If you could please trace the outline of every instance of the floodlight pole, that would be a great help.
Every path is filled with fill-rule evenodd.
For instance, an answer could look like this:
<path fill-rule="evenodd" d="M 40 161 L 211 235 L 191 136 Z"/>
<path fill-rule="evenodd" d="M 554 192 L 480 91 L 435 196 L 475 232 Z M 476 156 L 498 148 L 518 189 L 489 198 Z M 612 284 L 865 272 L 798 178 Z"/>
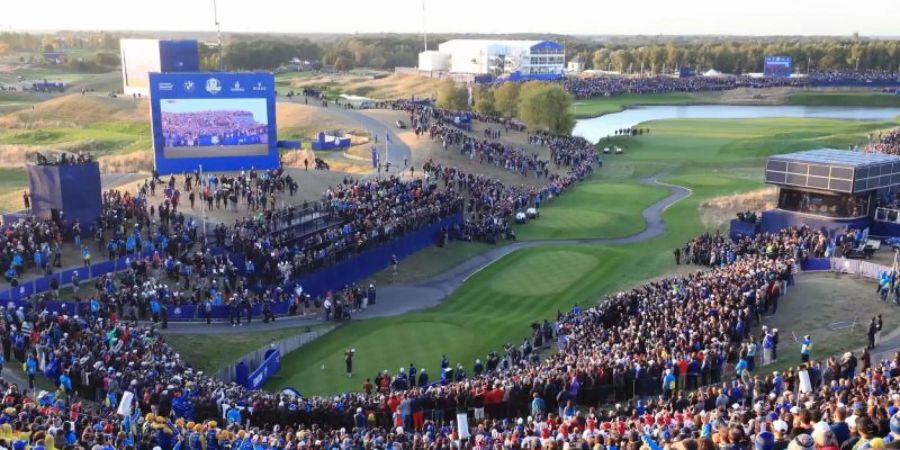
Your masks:
<path fill-rule="evenodd" d="M 223 42 L 221 32 L 220 23 L 217 17 L 217 1 L 213 0 L 214 16 L 214 23 L 216 27 L 219 60 L 218 68 L 219 72 L 224 71 L 223 48 Z"/>
<path fill-rule="evenodd" d="M 424 47 L 424 51 L 426 52 L 428 51 L 427 28 L 426 16 L 425 7 L 425 0 L 422 0 L 423 25 L 423 33 Z"/>

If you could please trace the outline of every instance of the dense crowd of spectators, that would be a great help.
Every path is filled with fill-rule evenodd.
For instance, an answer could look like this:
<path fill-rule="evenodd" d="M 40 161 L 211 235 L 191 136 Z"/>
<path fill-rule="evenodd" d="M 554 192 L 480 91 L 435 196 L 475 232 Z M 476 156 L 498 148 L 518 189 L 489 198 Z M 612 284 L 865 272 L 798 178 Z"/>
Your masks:
<path fill-rule="evenodd" d="M 320 397 L 246 390 L 234 384 L 216 381 L 189 367 L 154 328 L 121 322 L 115 308 L 100 311 L 95 317 L 58 316 L 36 308 L 24 310 L 3 309 L 0 327 L 5 361 L 22 365 L 29 383 L 41 376 L 52 379 L 58 390 L 36 400 L 3 383 L 5 405 L 0 421 L 11 426 L 0 430 L 0 445 L 57 448 L 73 445 L 151 449 L 193 448 L 319 449 L 344 448 L 631 448 L 706 448 L 776 450 L 883 448 L 900 436 L 900 359 L 873 363 L 866 354 L 819 361 L 811 357 L 812 337 L 804 337 L 798 354 L 781 349 L 777 331 L 758 326 L 761 314 L 773 313 L 792 282 L 794 268 L 824 237 L 806 227 L 733 240 L 717 235 L 703 235 L 685 244 L 685 259 L 703 271 L 659 280 L 610 297 L 596 306 L 560 312 L 555 320 L 532 324 L 532 333 L 519 345 L 511 345 L 469 365 L 441 360 L 441 373 L 433 377 L 414 366 L 372 375 L 359 392 Z M 783 358 L 803 362 L 795 369 L 757 376 L 760 365 Z M 133 412 L 114 415 L 126 391 L 133 393 Z M 464 440 L 455 421 L 458 413 L 468 414 L 468 438 Z M 78 399 L 95 401 L 85 408 Z M 617 402 L 614 408 L 598 407 Z"/>
<path fill-rule="evenodd" d="M 577 98 L 607 97 L 625 94 L 655 94 L 675 92 L 686 92 L 717 91 L 741 88 L 764 88 L 790 86 L 796 87 L 805 86 L 808 82 L 802 78 L 758 78 L 743 76 L 738 77 L 728 76 L 700 76 L 681 78 L 662 75 L 635 77 L 603 76 L 584 78 L 566 78 L 563 82 L 564 87 Z"/>
<path fill-rule="evenodd" d="M 438 189 L 437 185 L 422 180 L 404 181 L 394 175 L 384 179 L 365 181 L 345 180 L 342 184 L 329 187 L 323 194 L 321 210 L 330 214 L 332 222 L 313 233 L 309 233 L 299 238 L 271 234 L 273 227 L 271 217 L 252 217 L 240 220 L 231 228 L 221 228 L 216 232 L 223 244 L 229 243 L 232 248 L 254 264 L 255 270 L 268 282 L 291 279 L 292 275 L 308 273 L 343 259 L 347 256 L 416 230 L 461 211 L 462 197 L 453 189 Z"/>
<path fill-rule="evenodd" d="M 788 78 L 771 77 L 731 76 L 726 75 L 712 76 L 694 76 L 681 78 L 663 75 L 633 77 L 613 76 L 601 76 L 581 78 L 566 78 L 562 84 L 577 98 L 585 98 L 611 96 L 626 94 L 654 94 L 676 92 L 718 91 L 742 88 L 753 88 L 823 86 L 900 86 L 900 72 L 875 70 L 814 70 L 804 76 Z"/>
<path fill-rule="evenodd" d="M 827 86 L 832 85 L 837 86 L 874 84 L 875 85 L 900 85 L 900 72 L 896 71 L 872 70 L 819 70 L 811 71 L 808 75 L 808 81 L 811 86 Z"/>
<path fill-rule="evenodd" d="M 870 135 L 867 143 L 864 148 L 865 151 L 896 155 L 900 155 L 900 128 L 896 128 L 891 130 L 877 133 L 876 135 Z"/>

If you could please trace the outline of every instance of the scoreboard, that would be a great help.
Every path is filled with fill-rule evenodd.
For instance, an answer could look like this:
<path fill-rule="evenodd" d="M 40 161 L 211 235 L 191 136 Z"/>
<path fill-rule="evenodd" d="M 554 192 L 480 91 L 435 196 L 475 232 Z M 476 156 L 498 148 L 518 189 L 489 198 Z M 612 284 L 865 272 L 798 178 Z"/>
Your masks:
<path fill-rule="evenodd" d="M 788 78 L 792 73 L 792 57 L 788 56 L 766 56 L 764 62 L 764 76 L 769 77 L 773 77 Z"/>

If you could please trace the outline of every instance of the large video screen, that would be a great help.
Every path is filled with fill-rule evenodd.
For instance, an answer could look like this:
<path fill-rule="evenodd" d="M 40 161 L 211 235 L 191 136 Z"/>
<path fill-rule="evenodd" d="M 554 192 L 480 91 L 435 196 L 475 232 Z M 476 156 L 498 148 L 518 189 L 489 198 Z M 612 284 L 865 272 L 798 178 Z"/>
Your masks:
<path fill-rule="evenodd" d="M 164 140 L 163 149 L 166 158 L 264 155 L 268 153 L 268 119 L 266 109 L 266 99 L 168 99 L 161 102 L 161 121 Z"/>
<path fill-rule="evenodd" d="M 276 168 L 279 162 L 274 107 L 275 102 L 274 77 L 269 73 L 154 73 L 150 75 L 151 93 L 151 110 L 156 169 L 161 174 L 191 172 L 201 167 L 205 171 L 234 171 L 254 168 L 259 169 Z"/>
<path fill-rule="evenodd" d="M 786 78 L 791 76 L 792 72 L 792 57 L 788 56 L 767 56 L 764 60 L 764 75 L 771 77 L 781 77 Z"/>

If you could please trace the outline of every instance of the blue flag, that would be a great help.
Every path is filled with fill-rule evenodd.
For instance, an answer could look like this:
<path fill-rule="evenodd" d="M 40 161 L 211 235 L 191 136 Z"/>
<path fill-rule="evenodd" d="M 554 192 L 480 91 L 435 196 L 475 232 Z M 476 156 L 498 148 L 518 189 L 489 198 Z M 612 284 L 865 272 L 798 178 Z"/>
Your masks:
<path fill-rule="evenodd" d="M 391 143 L 392 143 L 391 137 L 389 133 L 387 131 L 385 135 L 386 142 Z"/>
<path fill-rule="evenodd" d="M 372 168 L 375 169 L 378 167 L 379 163 L 379 157 L 377 149 L 374 145 L 371 149 L 372 155 Z"/>

